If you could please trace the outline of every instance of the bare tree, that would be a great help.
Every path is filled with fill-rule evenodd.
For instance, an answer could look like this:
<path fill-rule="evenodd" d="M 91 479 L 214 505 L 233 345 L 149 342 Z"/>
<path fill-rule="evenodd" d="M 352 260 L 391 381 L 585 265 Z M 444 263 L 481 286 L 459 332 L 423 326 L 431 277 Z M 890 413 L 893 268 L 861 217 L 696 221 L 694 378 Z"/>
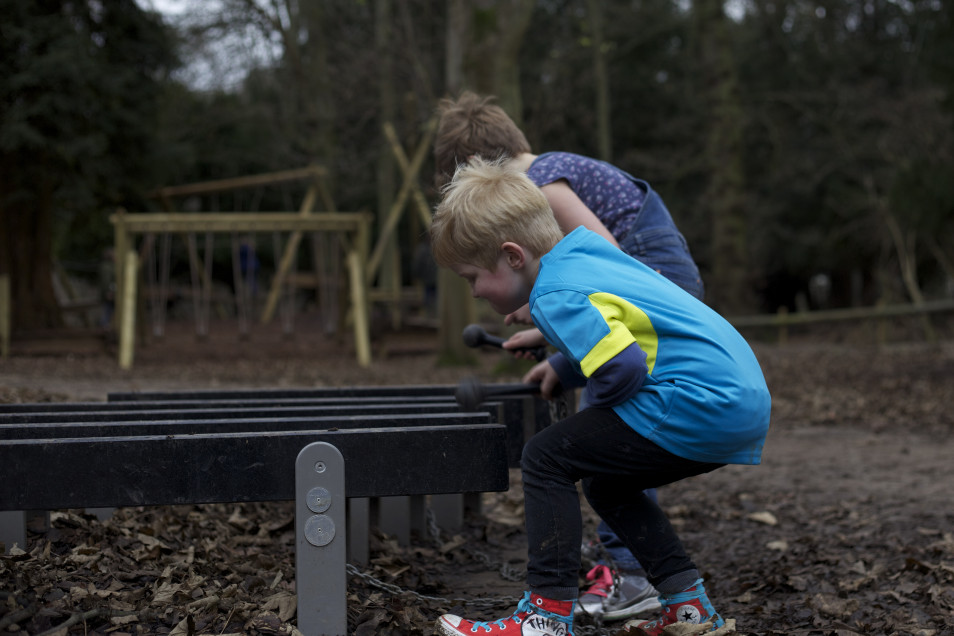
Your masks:
<path fill-rule="evenodd" d="M 604 39 L 602 3 L 598 0 L 587 0 L 588 15 L 592 42 L 592 50 L 595 82 L 597 137 L 599 153 L 599 158 L 608 162 L 612 161 L 612 139 L 610 115 L 610 90 Z"/>
<path fill-rule="evenodd" d="M 733 52 L 729 39 L 722 0 L 703 0 L 695 3 L 695 36 L 698 40 L 701 69 L 706 82 L 706 90 L 703 96 L 709 107 L 710 117 L 707 124 L 706 160 L 710 176 L 704 197 L 709 209 L 712 232 L 712 274 L 707 285 L 707 300 L 720 311 L 731 314 L 751 311 L 755 307 L 752 291 L 752 269 L 750 265 L 744 185 L 744 175 L 741 158 L 743 147 L 742 134 L 744 115 L 739 98 L 739 84 Z"/>
<path fill-rule="evenodd" d="M 453 95 L 466 88 L 482 94 L 496 95 L 501 106 L 518 121 L 522 108 L 520 92 L 518 54 L 534 8 L 534 0 L 483 0 L 479 2 L 465 2 L 461 0 L 448 1 L 445 78 L 447 92 Z M 442 357 L 449 361 L 468 361 L 474 356 L 464 345 L 461 336 L 464 327 L 476 319 L 476 308 L 467 284 L 443 267 L 439 275 L 440 305 L 440 346 Z"/>

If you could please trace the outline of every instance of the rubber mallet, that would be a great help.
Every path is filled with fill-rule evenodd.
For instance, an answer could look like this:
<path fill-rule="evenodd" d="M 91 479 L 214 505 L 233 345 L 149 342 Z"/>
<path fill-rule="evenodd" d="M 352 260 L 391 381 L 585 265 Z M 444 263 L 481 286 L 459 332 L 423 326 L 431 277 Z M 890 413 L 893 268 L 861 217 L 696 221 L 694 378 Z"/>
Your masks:
<path fill-rule="evenodd" d="M 517 383 L 491 384 L 482 385 L 477 378 L 472 377 L 461 380 L 455 392 L 455 398 L 459 406 L 465 411 L 475 411 L 481 403 L 491 400 L 497 397 L 532 395 L 539 395 L 539 385 L 530 383 L 524 384 Z"/>
<path fill-rule="evenodd" d="M 488 345 L 503 349 L 503 345 L 505 339 L 488 334 L 479 324 L 469 324 L 463 331 L 462 335 L 464 343 L 469 347 L 474 348 L 484 345 Z M 542 346 L 538 347 L 529 347 L 510 349 L 505 350 L 509 352 L 530 352 L 537 361 L 543 361 L 546 357 L 546 348 Z"/>

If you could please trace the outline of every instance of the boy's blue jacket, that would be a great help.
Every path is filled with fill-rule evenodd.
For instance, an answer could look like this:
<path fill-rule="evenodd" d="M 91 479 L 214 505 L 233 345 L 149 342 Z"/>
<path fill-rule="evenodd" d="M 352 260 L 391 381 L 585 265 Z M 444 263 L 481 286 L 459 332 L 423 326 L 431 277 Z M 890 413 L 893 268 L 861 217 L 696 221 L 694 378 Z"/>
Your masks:
<path fill-rule="evenodd" d="M 770 417 L 770 396 L 760 366 L 748 344 L 730 324 L 708 306 L 596 234 L 581 227 L 571 232 L 541 259 L 538 275 L 530 296 L 531 317 L 548 342 L 561 351 L 549 359 L 565 386 L 580 386 L 585 378 L 590 406 L 609 406 L 638 433 L 678 456 L 702 462 L 759 464 Z"/>

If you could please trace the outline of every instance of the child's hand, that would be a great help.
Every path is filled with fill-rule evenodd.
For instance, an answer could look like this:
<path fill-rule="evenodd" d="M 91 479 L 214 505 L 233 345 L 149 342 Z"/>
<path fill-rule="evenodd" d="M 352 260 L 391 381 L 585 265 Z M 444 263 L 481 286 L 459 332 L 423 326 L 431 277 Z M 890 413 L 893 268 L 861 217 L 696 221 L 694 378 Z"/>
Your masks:
<path fill-rule="evenodd" d="M 529 325 L 533 323 L 530 314 L 529 305 L 527 304 L 516 311 L 506 315 L 504 319 L 505 325 L 518 324 L 525 324 Z"/>
<path fill-rule="evenodd" d="M 551 400 L 558 394 L 560 389 L 559 378 L 556 372 L 548 361 L 543 361 L 534 366 L 521 380 L 525 383 L 539 383 L 541 396 L 546 399 Z"/>
<path fill-rule="evenodd" d="M 534 349 L 546 346 L 546 342 L 542 334 L 538 329 L 534 328 L 518 332 L 514 334 L 507 340 L 503 342 L 501 346 L 506 350 L 513 350 L 514 358 L 521 358 L 530 360 L 537 359 Z"/>

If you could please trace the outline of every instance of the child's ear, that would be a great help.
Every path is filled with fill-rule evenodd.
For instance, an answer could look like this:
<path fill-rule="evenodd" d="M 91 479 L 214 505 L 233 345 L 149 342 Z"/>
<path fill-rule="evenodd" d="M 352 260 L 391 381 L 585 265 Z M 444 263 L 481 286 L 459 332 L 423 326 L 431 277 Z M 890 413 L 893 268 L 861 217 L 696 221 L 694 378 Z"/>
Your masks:
<path fill-rule="evenodd" d="M 513 269 L 519 269 L 523 268 L 526 262 L 526 254 L 523 247 L 513 242 L 506 242 L 502 244 L 501 249 L 507 260 L 507 264 Z"/>

